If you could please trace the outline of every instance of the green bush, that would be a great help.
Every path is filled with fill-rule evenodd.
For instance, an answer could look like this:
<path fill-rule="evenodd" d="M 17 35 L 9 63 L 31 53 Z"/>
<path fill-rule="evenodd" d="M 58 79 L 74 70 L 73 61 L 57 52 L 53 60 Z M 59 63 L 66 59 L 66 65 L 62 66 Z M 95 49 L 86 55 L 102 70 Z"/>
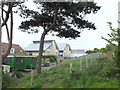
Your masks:
<path fill-rule="evenodd" d="M 9 87 L 12 82 L 13 84 L 14 79 L 11 77 L 10 77 L 8 73 L 4 74 L 2 76 L 2 88 L 4 89 Z"/>
<path fill-rule="evenodd" d="M 50 62 L 52 62 L 56 61 L 57 56 L 53 55 L 44 55 L 42 56 L 43 60 L 44 60 L 48 58 L 50 59 Z M 37 57 L 38 59 L 38 56 Z"/>
<path fill-rule="evenodd" d="M 50 62 L 54 62 L 55 61 L 53 57 L 50 57 Z"/>

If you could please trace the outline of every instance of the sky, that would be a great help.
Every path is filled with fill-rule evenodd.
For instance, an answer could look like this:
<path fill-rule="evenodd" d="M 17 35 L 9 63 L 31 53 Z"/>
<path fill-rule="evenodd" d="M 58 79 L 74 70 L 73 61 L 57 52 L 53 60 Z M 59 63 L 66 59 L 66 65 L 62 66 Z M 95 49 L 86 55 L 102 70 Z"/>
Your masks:
<path fill-rule="evenodd" d="M 107 43 L 108 44 L 105 40 L 101 39 L 101 35 L 102 36 L 106 38 L 109 38 L 107 34 L 110 33 L 110 30 L 108 25 L 107 22 L 112 22 L 113 29 L 118 27 L 117 19 L 118 21 L 118 1 L 120 1 L 120 0 L 94 0 L 95 4 L 96 2 L 98 6 L 101 6 L 101 9 L 95 14 L 91 14 L 86 16 L 85 19 L 87 19 L 92 22 L 96 24 L 95 25 L 97 29 L 95 30 L 90 30 L 84 29 L 84 31 L 79 35 L 82 36 L 75 39 L 70 40 L 67 38 L 60 38 L 56 36 L 51 36 L 53 35 L 49 34 L 45 37 L 45 40 L 55 40 L 57 44 L 58 43 L 68 43 L 72 49 L 78 49 L 93 50 L 95 48 L 100 48 L 98 49 L 105 47 Z M 20 24 L 24 19 L 19 16 L 16 14 L 14 14 L 14 23 L 13 44 L 19 44 L 23 49 L 25 48 L 31 43 L 36 40 L 40 40 L 41 34 L 43 30 L 41 29 L 43 28 L 39 28 L 39 33 L 29 34 L 18 29 L 18 27 Z M 28 2 L 26 2 L 27 6 L 31 9 L 32 9 L 36 10 L 36 6 L 33 4 L 31 0 L 28 0 Z M 5 28 L 2 28 L 2 42 L 7 42 L 7 38 L 5 30 Z"/>

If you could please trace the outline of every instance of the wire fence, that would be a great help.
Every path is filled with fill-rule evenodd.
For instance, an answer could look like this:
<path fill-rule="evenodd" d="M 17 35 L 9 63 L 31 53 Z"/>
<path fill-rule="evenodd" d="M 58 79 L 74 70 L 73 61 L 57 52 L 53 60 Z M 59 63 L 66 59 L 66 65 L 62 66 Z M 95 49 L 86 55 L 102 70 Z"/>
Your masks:
<path fill-rule="evenodd" d="M 67 61 L 80 59 L 87 58 L 96 58 L 102 56 L 100 55 L 104 55 L 100 52 L 96 52 L 98 53 L 94 53 L 90 54 L 77 57 L 70 58 L 64 59 L 63 60 L 63 61 Z"/>

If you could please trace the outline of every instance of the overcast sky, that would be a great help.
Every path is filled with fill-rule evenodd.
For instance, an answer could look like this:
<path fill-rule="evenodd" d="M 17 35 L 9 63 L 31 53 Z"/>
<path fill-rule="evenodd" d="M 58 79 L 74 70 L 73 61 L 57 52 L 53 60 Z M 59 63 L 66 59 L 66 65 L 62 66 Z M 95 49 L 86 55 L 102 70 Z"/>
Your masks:
<path fill-rule="evenodd" d="M 101 36 L 108 38 L 107 34 L 110 33 L 110 30 L 108 25 L 107 22 L 111 22 L 113 23 L 113 27 L 116 28 L 118 27 L 117 21 L 118 19 L 118 1 L 120 0 L 94 0 L 94 2 L 96 2 L 98 6 L 101 6 L 101 9 L 95 14 L 91 14 L 86 16 L 85 18 L 94 23 L 97 29 L 95 30 L 91 30 L 83 29 L 85 30 L 81 33 L 81 37 L 71 40 L 70 40 L 67 38 L 61 38 L 54 36 L 53 36 L 50 34 L 46 36 L 45 40 L 54 40 L 58 43 L 68 43 L 71 47 L 73 49 L 80 49 L 91 50 L 95 48 L 101 48 L 106 46 L 107 42 L 101 39 Z M 26 47 L 35 40 L 40 40 L 40 37 L 42 32 L 42 28 L 38 28 L 40 29 L 39 33 L 31 34 L 26 33 L 19 30 L 18 31 L 18 27 L 23 19 L 17 15 L 14 15 L 14 29 L 13 44 L 18 44 L 24 49 Z M 26 2 L 29 8 L 34 9 L 36 9 L 36 6 L 31 2 L 33 1 L 28 0 L 28 2 Z M 5 31 L 3 27 L 2 38 L 2 42 L 7 42 L 6 32 Z"/>

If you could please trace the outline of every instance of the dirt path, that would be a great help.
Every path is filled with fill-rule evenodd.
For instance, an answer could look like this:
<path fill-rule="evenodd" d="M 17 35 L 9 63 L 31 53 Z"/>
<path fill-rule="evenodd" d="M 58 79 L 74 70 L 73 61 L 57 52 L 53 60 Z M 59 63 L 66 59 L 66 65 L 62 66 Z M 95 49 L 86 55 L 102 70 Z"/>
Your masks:
<path fill-rule="evenodd" d="M 42 70 L 47 70 L 51 68 L 56 66 L 57 65 L 52 65 L 48 67 L 42 67 Z"/>

